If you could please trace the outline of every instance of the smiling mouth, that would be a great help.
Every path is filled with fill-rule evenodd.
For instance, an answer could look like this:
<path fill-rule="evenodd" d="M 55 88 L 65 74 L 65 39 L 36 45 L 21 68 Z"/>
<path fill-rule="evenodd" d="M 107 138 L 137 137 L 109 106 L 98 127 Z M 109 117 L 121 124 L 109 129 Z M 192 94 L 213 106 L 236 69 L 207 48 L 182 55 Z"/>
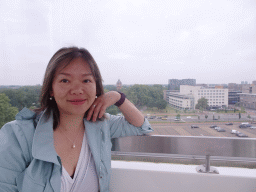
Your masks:
<path fill-rule="evenodd" d="M 69 100 L 69 102 L 82 102 L 86 100 L 84 99 L 81 99 L 77 100 Z"/>
<path fill-rule="evenodd" d="M 81 105 L 85 103 L 86 99 L 77 99 L 75 100 L 68 100 L 71 104 L 76 105 Z"/>

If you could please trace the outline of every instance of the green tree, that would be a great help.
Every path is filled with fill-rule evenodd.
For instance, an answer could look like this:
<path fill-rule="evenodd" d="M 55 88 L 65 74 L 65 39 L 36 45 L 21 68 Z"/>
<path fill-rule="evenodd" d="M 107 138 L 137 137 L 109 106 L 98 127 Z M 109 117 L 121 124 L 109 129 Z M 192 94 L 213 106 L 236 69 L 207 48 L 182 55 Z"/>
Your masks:
<path fill-rule="evenodd" d="M 40 107 L 39 100 L 41 90 L 41 86 L 24 86 L 17 89 L 4 89 L 0 90 L 0 93 L 4 93 L 10 100 L 10 104 L 13 106 L 18 108 L 19 111 L 25 107 L 30 108 L 31 106 Z"/>
<path fill-rule="evenodd" d="M 4 94 L 0 94 L 0 128 L 6 123 L 15 119 L 15 115 L 18 113 L 18 109 L 17 108 L 12 106 L 10 103 L 10 99 Z"/>
<path fill-rule="evenodd" d="M 156 103 L 156 107 L 159 109 L 165 109 L 167 105 L 167 102 L 163 99 L 159 99 Z"/>
<path fill-rule="evenodd" d="M 200 120 L 200 116 L 198 116 L 198 120 Z"/>
<path fill-rule="evenodd" d="M 196 104 L 195 108 L 198 109 L 207 110 L 205 109 L 209 107 L 207 100 L 208 101 L 207 99 L 203 97 L 204 98 L 199 99 L 197 104 Z"/>
<path fill-rule="evenodd" d="M 241 113 L 239 111 L 239 119 L 241 119 Z"/>
<path fill-rule="evenodd" d="M 176 119 L 180 119 L 180 114 L 177 114 L 176 117 Z"/>
<path fill-rule="evenodd" d="M 113 105 L 111 106 L 106 109 L 106 113 L 108 113 L 114 115 L 118 114 L 119 112 L 119 110 L 117 106 Z"/>
<path fill-rule="evenodd" d="M 135 105 L 137 105 L 138 101 L 138 98 L 136 93 L 134 92 L 130 92 L 127 96 L 128 99 Z"/>
<path fill-rule="evenodd" d="M 215 117 L 213 114 L 213 119 L 214 121 Z"/>
<path fill-rule="evenodd" d="M 207 120 L 208 116 L 209 115 L 205 115 L 205 119 Z"/>
<path fill-rule="evenodd" d="M 235 107 L 234 109 L 234 113 L 236 113 L 237 109 Z"/>
<path fill-rule="evenodd" d="M 250 119 L 252 117 L 249 115 L 246 117 Z"/>

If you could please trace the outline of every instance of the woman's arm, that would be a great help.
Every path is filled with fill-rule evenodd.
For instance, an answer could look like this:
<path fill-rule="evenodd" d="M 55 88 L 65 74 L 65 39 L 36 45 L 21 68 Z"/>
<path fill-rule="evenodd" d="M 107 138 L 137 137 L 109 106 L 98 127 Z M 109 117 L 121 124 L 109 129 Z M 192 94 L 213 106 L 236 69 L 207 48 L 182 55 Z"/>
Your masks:
<path fill-rule="evenodd" d="M 113 105 L 118 101 L 119 101 L 121 97 L 120 93 L 119 93 L 115 91 L 110 91 L 106 93 L 97 98 L 91 106 L 87 116 L 87 120 L 89 120 L 92 118 L 93 121 L 96 121 L 97 117 L 97 115 L 100 119 L 104 114 L 106 110 L 109 106 Z M 144 122 L 144 117 L 142 113 L 126 98 L 125 99 L 124 103 L 120 106 L 119 107 L 120 110 L 123 114 L 126 120 L 131 124 L 137 127 L 141 127 Z M 95 104 L 95 108 L 94 106 Z"/>
<path fill-rule="evenodd" d="M 120 110 L 123 114 L 126 120 L 131 124 L 137 127 L 141 127 L 144 122 L 144 117 L 142 113 L 126 98 L 125 99 L 125 100 L 123 104 L 119 107 Z"/>

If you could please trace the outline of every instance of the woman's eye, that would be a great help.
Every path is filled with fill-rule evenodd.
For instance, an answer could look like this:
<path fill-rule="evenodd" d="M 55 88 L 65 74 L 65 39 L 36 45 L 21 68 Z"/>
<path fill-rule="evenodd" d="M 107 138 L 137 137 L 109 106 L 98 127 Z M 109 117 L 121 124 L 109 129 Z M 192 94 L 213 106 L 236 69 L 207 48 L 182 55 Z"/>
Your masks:
<path fill-rule="evenodd" d="M 92 82 L 88 79 L 84 80 L 85 84 L 86 83 Z"/>
<path fill-rule="evenodd" d="M 61 82 L 65 83 L 70 82 L 66 79 L 62 79 Z"/>

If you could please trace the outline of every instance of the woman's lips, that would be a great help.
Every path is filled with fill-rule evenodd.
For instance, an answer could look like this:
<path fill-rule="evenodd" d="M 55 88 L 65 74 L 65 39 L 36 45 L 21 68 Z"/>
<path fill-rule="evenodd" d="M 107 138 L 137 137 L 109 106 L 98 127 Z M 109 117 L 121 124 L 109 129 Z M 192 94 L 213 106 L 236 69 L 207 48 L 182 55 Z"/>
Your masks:
<path fill-rule="evenodd" d="M 70 103 L 74 105 L 80 105 L 84 104 L 86 100 L 85 99 L 81 100 L 83 99 L 79 99 L 75 100 L 69 100 Z"/>

